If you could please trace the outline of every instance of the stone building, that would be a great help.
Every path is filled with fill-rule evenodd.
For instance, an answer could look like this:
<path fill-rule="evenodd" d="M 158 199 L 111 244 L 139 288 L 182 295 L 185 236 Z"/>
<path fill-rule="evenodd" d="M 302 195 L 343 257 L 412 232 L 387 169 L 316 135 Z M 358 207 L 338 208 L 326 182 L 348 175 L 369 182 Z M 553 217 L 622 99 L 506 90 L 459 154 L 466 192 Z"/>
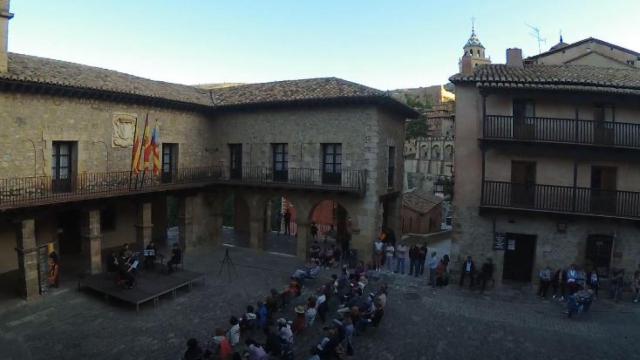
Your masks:
<path fill-rule="evenodd" d="M 520 49 L 507 49 L 507 63 L 464 68 L 450 79 L 456 86 L 456 176 L 454 196 L 453 270 L 457 271 L 463 256 L 471 255 L 479 262 L 490 256 L 496 265 L 496 281 L 536 281 L 538 270 L 547 265 L 557 269 L 574 263 L 597 271 L 605 280 L 613 267 L 636 269 L 640 260 L 640 138 L 640 71 L 636 66 L 637 52 L 590 38 L 576 43 L 557 46 L 548 52 L 524 60 Z"/>
<path fill-rule="evenodd" d="M 404 120 L 418 114 L 381 91 L 336 78 L 307 79 L 206 89 L 145 79 L 95 67 L 7 52 L 7 33 L 10 14 L 7 0 L 2 0 L 0 18 L 0 153 L 0 273 L 16 273 L 17 284 L 1 284 L 2 288 L 17 287 L 27 299 L 39 296 L 49 250 L 55 249 L 60 254 L 64 274 L 75 274 L 71 264 L 79 264 L 77 272 L 102 272 L 104 256 L 127 242 L 140 249 L 152 240 L 165 245 L 170 201 L 177 203 L 178 237 L 187 254 L 197 245 L 220 243 L 223 203 L 232 196 L 234 203 L 234 229 L 245 233 L 252 248 L 262 249 L 273 199 L 286 198 L 297 211 L 297 256 L 306 256 L 310 219 L 316 205 L 325 200 L 335 201 L 345 209 L 352 221 L 351 247 L 359 251 L 359 258 L 368 260 L 372 242 L 384 224 L 399 233 L 403 162 L 400 150 L 404 143 Z M 147 118 L 159 128 L 161 171 L 156 176 L 151 170 L 135 175 L 131 170 L 134 133 L 140 134 Z"/>
<path fill-rule="evenodd" d="M 401 212 L 402 222 L 402 234 L 427 234 L 441 231 L 443 218 L 442 217 L 443 212 L 442 205 L 443 199 L 428 192 L 414 190 L 403 193 L 403 203 Z"/>

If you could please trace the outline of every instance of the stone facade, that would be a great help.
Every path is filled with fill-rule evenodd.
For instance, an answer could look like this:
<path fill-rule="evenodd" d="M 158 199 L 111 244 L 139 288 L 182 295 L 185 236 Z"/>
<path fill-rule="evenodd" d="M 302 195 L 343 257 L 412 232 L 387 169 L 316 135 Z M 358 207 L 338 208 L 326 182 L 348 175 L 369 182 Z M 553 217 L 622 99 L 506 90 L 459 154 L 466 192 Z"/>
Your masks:
<path fill-rule="evenodd" d="M 559 125 L 551 130 L 541 119 L 555 119 L 557 125 L 563 119 L 578 119 L 585 124 L 597 124 L 596 114 L 602 109 L 601 104 L 606 104 L 614 109 L 615 119 L 610 119 L 608 114 L 602 115 L 612 129 L 619 122 L 628 129 L 635 129 L 634 124 L 640 124 L 640 109 L 637 100 L 596 91 L 585 93 L 556 90 L 517 90 L 503 91 L 487 88 L 481 90 L 472 83 L 456 82 L 456 170 L 452 256 L 454 271 L 458 271 L 463 258 L 471 254 L 479 263 L 487 257 L 493 258 L 496 268 L 495 279 L 498 283 L 508 278 L 514 264 L 508 264 L 508 253 L 516 249 L 520 237 L 525 237 L 534 243 L 531 253 L 522 262 L 531 261 L 532 267 L 522 280 L 537 281 L 537 271 L 548 265 L 555 269 L 574 263 L 589 270 L 596 267 L 604 279 L 612 268 L 636 269 L 640 261 L 640 244 L 636 241 L 640 233 L 637 220 L 620 215 L 602 216 L 594 207 L 593 199 L 600 190 L 598 168 L 611 169 L 616 174 L 608 190 L 636 194 L 640 191 L 640 166 L 636 149 L 626 150 L 616 149 L 613 144 L 595 148 L 578 144 L 558 144 L 551 141 L 537 141 L 535 136 L 542 136 L 545 125 L 552 135 L 561 138 L 563 133 Z M 508 143 L 489 140 L 483 130 L 483 114 L 511 119 L 514 115 L 514 107 L 525 98 L 531 109 L 527 115 L 536 125 L 536 133 L 527 133 L 521 142 L 516 128 L 506 135 L 516 140 Z M 483 187 L 483 180 L 517 186 L 522 176 L 530 177 L 536 192 L 523 210 L 515 203 L 522 192 L 513 190 L 505 194 L 513 205 L 500 207 L 486 205 L 494 200 L 487 200 L 488 186 Z M 575 199 L 578 189 L 592 198 L 591 210 L 582 215 L 542 207 L 541 203 L 568 204 Z M 598 255 L 600 265 L 594 265 L 593 248 L 598 241 L 611 244 L 611 248 Z M 552 200 L 548 199 L 550 192 L 542 186 L 549 186 L 558 188 Z M 522 164 L 530 164 L 530 174 L 525 175 L 519 170 Z M 602 71 L 606 73 L 617 66 L 613 65 Z M 597 125 L 588 125 L 595 133 Z M 622 206 L 618 197 L 615 206 Z M 537 210 L 527 211 L 527 206 Z"/>

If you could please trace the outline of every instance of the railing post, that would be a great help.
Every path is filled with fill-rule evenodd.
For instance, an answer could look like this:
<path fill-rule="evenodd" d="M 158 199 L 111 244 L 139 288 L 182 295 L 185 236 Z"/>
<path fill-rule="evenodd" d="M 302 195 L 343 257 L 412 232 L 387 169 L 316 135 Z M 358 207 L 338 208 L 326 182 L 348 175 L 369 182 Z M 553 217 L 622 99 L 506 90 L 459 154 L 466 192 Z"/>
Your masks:
<path fill-rule="evenodd" d="M 573 202 L 572 211 L 576 213 L 577 203 L 577 169 L 578 165 L 576 159 L 574 159 L 573 179 Z"/>

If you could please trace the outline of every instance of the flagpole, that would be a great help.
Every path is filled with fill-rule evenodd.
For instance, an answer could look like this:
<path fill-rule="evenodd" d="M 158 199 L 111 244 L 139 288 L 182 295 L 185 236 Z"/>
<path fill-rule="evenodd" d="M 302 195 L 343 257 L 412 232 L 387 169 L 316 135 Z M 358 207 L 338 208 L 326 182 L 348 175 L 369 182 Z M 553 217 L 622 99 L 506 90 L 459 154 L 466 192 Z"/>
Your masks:
<path fill-rule="evenodd" d="M 129 181 L 129 189 L 131 190 L 132 177 L 133 173 L 133 168 L 134 164 L 133 163 L 135 158 L 135 154 L 132 152 Z M 138 120 L 137 115 L 136 117 L 134 131 L 134 135 L 132 147 L 132 151 L 135 150 L 135 144 L 138 134 L 137 130 Z"/>
<path fill-rule="evenodd" d="M 143 136 L 140 148 L 140 151 L 143 163 L 143 171 L 140 187 L 141 190 L 144 186 L 145 177 L 146 171 L 146 163 L 144 160 L 144 154 L 143 149 L 145 138 L 144 138 L 146 133 L 148 121 L 148 117 L 149 113 L 147 112 L 145 119 L 145 128 L 143 131 Z"/>

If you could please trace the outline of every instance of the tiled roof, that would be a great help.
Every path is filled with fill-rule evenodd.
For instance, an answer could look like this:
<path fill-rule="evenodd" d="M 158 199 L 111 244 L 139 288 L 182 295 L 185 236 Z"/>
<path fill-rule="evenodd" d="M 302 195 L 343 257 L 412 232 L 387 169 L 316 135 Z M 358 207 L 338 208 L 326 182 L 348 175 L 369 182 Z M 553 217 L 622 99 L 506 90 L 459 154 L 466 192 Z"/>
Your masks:
<path fill-rule="evenodd" d="M 9 72 L 0 74 L 0 80 L 62 87 L 158 99 L 188 104 L 219 108 L 230 107 L 247 107 L 259 105 L 295 103 L 317 101 L 367 101 L 393 108 L 409 117 L 414 117 L 418 115 L 415 111 L 395 100 L 385 92 L 337 78 L 322 78 L 282 81 L 205 89 L 201 87 L 177 84 L 147 79 L 119 72 L 80 64 L 21 54 L 9 53 Z"/>
<path fill-rule="evenodd" d="M 261 104 L 316 99 L 349 98 L 383 97 L 388 96 L 385 92 L 358 84 L 337 78 L 314 78 L 310 79 L 292 80 L 242 85 L 213 89 L 214 101 L 217 106 L 229 106 L 251 104 Z"/>
<path fill-rule="evenodd" d="M 517 67 L 500 64 L 482 65 L 477 67 L 472 75 L 456 74 L 449 79 L 454 83 L 475 83 L 477 87 L 508 88 L 516 88 L 585 91 L 609 92 L 635 94 L 640 95 L 640 70 L 631 68 L 627 69 L 598 67 L 585 65 L 547 65 L 527 64 L 523 67 Z"/>
<path fill-rule="evenodd" d="M 585 43 L 592 42 L 600 44 L 610 48 L 614 48 L 627 53 L 634 55 L 640 56 L 640 53 L 620 46 L 615 44 L 610 43 L 593 37 L 591 37 L 569 44 L 565 44 L 567 46 L 557 47 L 558 44 L 553 47 L 548 51 L 532 56 L 531 56 L 526 59 L 536 59 L 542 57 L 564 50 L 581 45 Z M 562 38 L 560 43 L 563 43 Z"/>
<path fill-rule="evenodd" d="M 8 61 L 9 71 L 5 73 L 0 73 L 0 79 L 85 89 L 130 95 L 134 95 L 200 105 L 212 105 L 208 91 L 190 86 L 151 80 L 115 71 L 75 63 L 21 54 L 9 53 Z"/>
<path fill-rule="evenodd" d="M 403 194 L 403 207 L 406 207 L 423 214 L 428 212 L 443 201 L 442 199 L 434 195 L 429 194 L 429 193 L 417 190 L 413 190 Z"/>

